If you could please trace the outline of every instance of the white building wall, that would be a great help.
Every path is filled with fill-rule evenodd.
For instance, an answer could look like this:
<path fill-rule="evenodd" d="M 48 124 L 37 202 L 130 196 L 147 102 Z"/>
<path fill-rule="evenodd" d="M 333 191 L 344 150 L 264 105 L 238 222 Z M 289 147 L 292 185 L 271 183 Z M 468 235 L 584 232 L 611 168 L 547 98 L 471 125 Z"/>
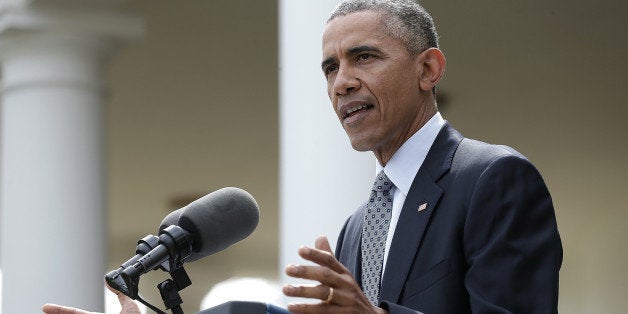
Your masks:
<path fill-rule="evenodd" d="M 284 281 L 294 281 L 285 277 L 284 268 L 287 264 L 303 263 L 296 251 L 302 245 L 313 246 L 315 238 L 320 235 L 327 235 L 334 249 L 337 236 L 349 215 L 367 198 L 374 172 L 374 159 L 370 153 L 358 153 L 353 150 L 336 116 L 326 93 L 326 83 L 321 70 L 321 36 L 329 14 L 339 1 L 303 1 L 283 0 L 280 4 L 280 272 Z"/>
<path fill-rule="evenodd" d="M 119 40 L 138 36 L 141 31 L 140 21 L 132 17 L 117 15 L 114 2 L 91 0 L 90 5 L 101 4 L 93 8 L 80 2 L 47 0 L 16 2 L 0 8 L 0 59 L 2 71 L 0 125 L 0 266 L 3 270 L 2 287 L 2 313 L 39 313 L 44 303 L 51 302 L 76 306 L 92 310 L 103 310 L 103 277 L 106 259 L 105 216 L 105 168 L 103 110 L 106 95 L 102 69 L 108 55 Z"/>

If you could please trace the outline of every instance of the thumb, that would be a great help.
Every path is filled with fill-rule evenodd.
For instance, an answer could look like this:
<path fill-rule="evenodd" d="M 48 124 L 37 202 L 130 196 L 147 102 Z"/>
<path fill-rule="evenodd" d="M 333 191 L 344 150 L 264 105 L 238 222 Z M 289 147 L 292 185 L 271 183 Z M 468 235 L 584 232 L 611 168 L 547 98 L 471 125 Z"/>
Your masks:
<path fill-rule="evenodd" d="M 136 302 L 134 302 L 131 298 L 116 290 L 111 287 L 106 283 L 105 283 L 107 288 L 113 293 L 116 294 L 122 310 L 121 310 L 120 314 L 140 314 L 141 312 Z"/>
<path fill-rule="evenodd" d="M 131 298 L 121 293 L 118 295 L 118 299 L 121 305 L 122 311 L 121 309 L 121 314 L 141 314 L 141 312 L 136 302 L 134 302 Z"/>

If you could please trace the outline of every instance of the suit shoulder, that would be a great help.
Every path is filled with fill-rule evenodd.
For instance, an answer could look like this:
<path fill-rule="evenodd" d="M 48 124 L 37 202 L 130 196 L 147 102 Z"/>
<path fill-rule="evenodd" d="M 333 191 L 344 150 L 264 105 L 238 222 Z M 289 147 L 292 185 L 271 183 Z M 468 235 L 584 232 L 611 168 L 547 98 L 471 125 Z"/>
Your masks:
<path fill-rule="evenodd" d="M 504 145 L 500 145 L 490 144 L 476 140 L 466 138 L 462 140 L 455 153 L 452 162 L 452 169 L 455 168 L 464 169 L 476 167 L 483 168 L 503 163 L 519 163 L 530 164 L 529 160 L 523 155 L 511 147 Z"/>
<path fill-rule="evenodd" d="M 541 177 L 538 171 L 530 161 L 523 155 L 509 146 L 490 144 L 475 140 L 465 138 L 458 147 L 453 157 L 449 174 L 466 183 L 476 182 L 484 175 L 491 173 L 503 176 L 511 176 L 524 173 L 537 177 Z"/>
<path fill-rule="evenodd" d="M 523 155 L 511 147 L 504 145 L 491 144 L 476 140 L 467 138 L 464 138 L 460 144 L 456 153 L 458 155 L 467 158 L 474 158 L 478 160 L 490 160 L 498 158 L 511 156 L 516 158 L 527 159 Z"/>

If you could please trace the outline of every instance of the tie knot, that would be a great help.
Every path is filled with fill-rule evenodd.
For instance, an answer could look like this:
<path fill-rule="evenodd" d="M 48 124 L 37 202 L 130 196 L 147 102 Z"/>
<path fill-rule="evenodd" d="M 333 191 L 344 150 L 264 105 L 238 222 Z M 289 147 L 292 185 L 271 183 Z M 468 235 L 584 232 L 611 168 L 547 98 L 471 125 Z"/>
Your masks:
<path fill-rule="evenodd" d="M 387 194 L 391 189 L 393 185 L 392 183 L 386 175 L 383 170 L 377 174 L 372 190 L 375 192 L 381 192 Z"/>

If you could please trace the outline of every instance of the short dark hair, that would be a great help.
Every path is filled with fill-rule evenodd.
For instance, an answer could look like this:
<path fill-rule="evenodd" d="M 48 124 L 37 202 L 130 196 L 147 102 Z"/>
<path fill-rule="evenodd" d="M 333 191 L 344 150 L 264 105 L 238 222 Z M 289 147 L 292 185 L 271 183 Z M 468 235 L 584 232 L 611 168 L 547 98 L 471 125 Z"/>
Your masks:
<path fill-rule="evenodd" d="M 388 33 L 393 37 L 402 41 L 411 54 L 418 54 L 429 48 L 433 47 L 438 48 L 438 37 L 434 23 L 432 18 L 429 14 L 422 6 L 415 2 L 410 0 L 347 0 L 338 5 L 329 18 L 328 23 L 335 18 L 341 16 L 356 12 L 365 11 L 373 11 L 381 14 L 382 21 Z"/>

